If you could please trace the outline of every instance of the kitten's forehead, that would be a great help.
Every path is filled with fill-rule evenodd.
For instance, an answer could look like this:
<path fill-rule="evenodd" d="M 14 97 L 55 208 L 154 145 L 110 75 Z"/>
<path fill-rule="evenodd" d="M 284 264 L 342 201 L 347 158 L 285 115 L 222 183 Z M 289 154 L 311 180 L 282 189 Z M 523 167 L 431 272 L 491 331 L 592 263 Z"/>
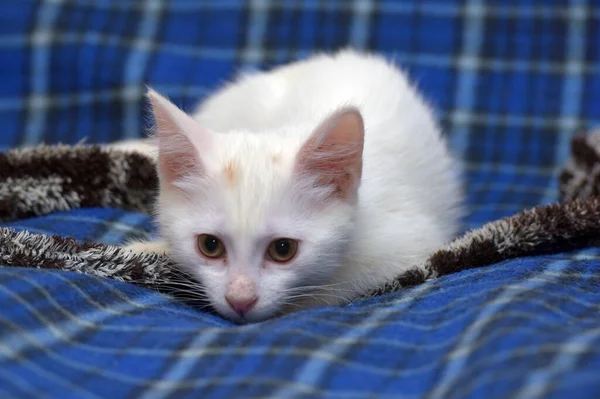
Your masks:
<path fill-rule="evenodd" d="M 290 187 L 296 155 L 300 144 L 298 140 L 267 134 L 241 134 L 232 133 L 220 136 L 219 152 L 215 154 L 215 162 L 213 170 L 214 177 L 220 189 L 222 201 L 220 205 L 225 213 L 231 228 L 235 231 L 248 234 L 255 234 L 258 229 L 264 229 L 267 217 L 277 211 L 281 204 L 286 192 Z"/>

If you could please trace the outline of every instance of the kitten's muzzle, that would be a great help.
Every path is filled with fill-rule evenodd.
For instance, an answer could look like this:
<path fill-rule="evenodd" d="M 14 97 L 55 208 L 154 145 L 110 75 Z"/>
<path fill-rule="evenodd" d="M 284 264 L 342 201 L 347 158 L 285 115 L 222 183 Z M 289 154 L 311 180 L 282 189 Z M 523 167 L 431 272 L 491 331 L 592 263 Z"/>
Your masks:
<path fill-rule="evenodd" d="M 256 285 L 254 281 L 251 277 L 243 275 L 238 276 L 229 284 L 228 291 L 225 298 L 230 307 L 238 314 L 242 317 L 252 309 L 256 304 L 258 300 L 258 296 L 256 294 Z"/>

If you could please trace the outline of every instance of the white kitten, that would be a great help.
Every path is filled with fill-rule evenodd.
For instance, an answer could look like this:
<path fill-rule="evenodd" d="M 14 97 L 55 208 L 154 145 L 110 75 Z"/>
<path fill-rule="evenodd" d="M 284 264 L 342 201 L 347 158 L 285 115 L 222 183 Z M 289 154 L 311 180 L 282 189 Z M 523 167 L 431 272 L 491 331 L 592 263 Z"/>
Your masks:
<path fill-rule="evenodd" d="M 448 151 L 430 110 L 402 72 L 381 57 L 345 50 L 333 55 L 320 55 L 266 72 L 242 76 L 204 100 L 192 118 L 154 91 L 148 93 L 154 111 L 159 151 L 160 188 L 158 218 L 163 243 L 133 244 L 135 250 L 167 251 L 177 264 L 193 273 L 203 283 L 211 303 L 221 315 L 237 321 L 258 321 L 282 312 L 290 302 L 300 307 L 322 304 L 341 304 L 390 280 L 410 266 L 417 264 L 457 233 L 463 197 L 457 166 Z"/>

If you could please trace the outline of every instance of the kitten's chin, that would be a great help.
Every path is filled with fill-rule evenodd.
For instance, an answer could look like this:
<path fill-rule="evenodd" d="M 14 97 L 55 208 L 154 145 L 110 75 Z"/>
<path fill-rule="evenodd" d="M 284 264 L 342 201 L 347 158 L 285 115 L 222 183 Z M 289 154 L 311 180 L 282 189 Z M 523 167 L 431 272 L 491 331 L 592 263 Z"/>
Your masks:
<path fill-rule="evenodd" d="M 213 304 L 213 307 L 221 317 L 238 324 L 245 324 L 261 322 L 277 317 L 281 315 L 280 311 L 277 307 L 273 307 L 253 309 L 243 316 L 243 317 L 233 311 L 229 306 L 220 304 Z"/>
<path fill-rule="evenodd" d="M 340 305 L 349 301 L 345 300 L 337 300 L 333 304 L 331 300 L 327 300 L 323 298 L 314 297 L 310 298 L 304 298 L 300 300 L 296 300 L 293 304 L 287 304 L 281 307 L 277 307 L 273 306 L 268 309 L 262 309 L 252 310 L 242 317 L 226 306 L 217 306 L 213 305 L 219 315 L 224 318 L 238 324 L 245 324 L 256 323 L 288 315 L 304 309 L 310 308 Z"/>

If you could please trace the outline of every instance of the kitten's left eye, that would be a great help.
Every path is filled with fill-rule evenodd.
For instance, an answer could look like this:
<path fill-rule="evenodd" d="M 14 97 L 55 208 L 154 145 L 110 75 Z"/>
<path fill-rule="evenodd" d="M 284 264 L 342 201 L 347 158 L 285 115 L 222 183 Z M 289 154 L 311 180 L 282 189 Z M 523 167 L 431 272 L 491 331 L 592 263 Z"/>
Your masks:
<path fill-rule="evenodd" d="M 298 245 L 297 241 L 291 239 L 285 238 L 279 238 L 281 239 L 274 240 L 269 246 L 267 251 L 270 258 L 272 260 L 279 263 L 284 263 L 290 261 L 296 254 Z"/>

